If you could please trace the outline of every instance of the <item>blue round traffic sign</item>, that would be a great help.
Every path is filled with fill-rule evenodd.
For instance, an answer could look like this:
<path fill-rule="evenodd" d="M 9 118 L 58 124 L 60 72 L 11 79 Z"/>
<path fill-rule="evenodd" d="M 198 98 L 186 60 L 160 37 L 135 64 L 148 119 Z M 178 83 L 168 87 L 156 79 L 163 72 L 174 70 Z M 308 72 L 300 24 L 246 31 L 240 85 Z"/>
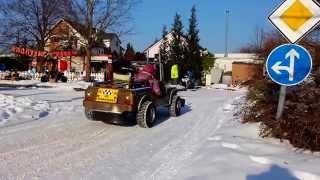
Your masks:
<path fill-rule="evenodd" d="M 292 86 L 297 85 L 301 83 L 310 75 L 312 68 L 312 58 L 309 52 L 303 47 L 299 45 L 295 44 L 284 44 L 274 49 L 270 54 L 267 60 L 266 65 L 267 72 L 271 79 L 275 82 L 281 85 L 288 86 Z"/>

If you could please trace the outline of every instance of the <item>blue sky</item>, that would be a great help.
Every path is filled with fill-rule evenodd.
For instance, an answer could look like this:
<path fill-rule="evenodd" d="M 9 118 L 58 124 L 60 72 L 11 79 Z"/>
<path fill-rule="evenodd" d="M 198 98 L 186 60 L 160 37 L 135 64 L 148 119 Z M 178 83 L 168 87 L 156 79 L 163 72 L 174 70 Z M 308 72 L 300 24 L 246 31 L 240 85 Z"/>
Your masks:
<path fill-rule="evenodd" d="M 225 12 L 227 8 L 231 11 L 230 18 L 230 37 L 229 42 L 231 51 L 235 52 L 241 48 L 241 47 L 254 39 L 254 30 L 257 26 L 269 30 L 273 28 L 267 19 L 268 16 L 272 11 L 276 7 L 283 1 L 279 0 L 198 0 L 142 0 L 142 2 L 136 7 L 132 13 L 135 19 L 134 24 L 134 35 L 131 35 L 124 38 L 123 46 L 125 47 L 127 42 L 131 42 L 137 51 L 141 51 L 153 42 L 157 38 L 161 37 L 162 26 L 165 25 L 171 27 L 175 13 L 177 12 L 181 14 L 183 18 L 183 22 L 186 30 L 188 26 L 188 21 L 192 5 L 196 5 L 198 12 L 198 18 L 200 31 L 201 45 L 208 48 L 212 52 L 224 52 L 224 46 Z"/>

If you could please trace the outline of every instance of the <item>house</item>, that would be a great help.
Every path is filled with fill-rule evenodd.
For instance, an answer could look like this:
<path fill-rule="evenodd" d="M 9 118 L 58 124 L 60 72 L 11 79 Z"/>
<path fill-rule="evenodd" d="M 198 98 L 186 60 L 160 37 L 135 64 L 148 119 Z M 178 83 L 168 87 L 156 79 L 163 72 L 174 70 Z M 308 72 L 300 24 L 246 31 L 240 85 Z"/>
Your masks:
<path fill-rule="evenodd" d="M 164 39 L 163 38 L 157 41 L 156 41 L 146 48 L 143 52 L 147 58 L 148 59 L 151 61 L 155 60 L 155 59 L 159 58 L 160 50 L 162 42 L 163 44 Z M 173 33 L 171 32 L 167 34 L 166 37 L 168 41 L 168 45 L 169 44 L 172 42 L 173 38 Z M 207 49 L 200 47 L 201 51 L 201 56 L 203 55 L 207 55 L 209 53 Z M 183 46 L 186 46 L 187 44 L 187 40 L 185 36 L 182 36 L 182 40 Z"/>
<path fill-rule="evenodd" d="M 261 62 L 261 59 L 255 54 L 237 53 L 232 53 L 228 54 L 228 57 L 225 57 L 225 54 L 221 54 L 217 53 L 218 54 L 214 54 L 215 59 L 216 57 L 215 64 L 215 68 L 217 68 L 222 70 L 225 72 L 232 72 L 232 64 L 235 62 L 239 62 L 254 63 Z"/>
<path fill-rule="evenodd" d="M 52 27 L 50 33 L 50 37 L 47 42 L 45 50 L 49 52 L 59 51 L 63 51 L 68 50 L 74 52 L 69 58 L 64 56 L 58 58 L 57 69 L 61 71 L 67 70 L 80 72 L 84 70 L 85 51 L 84 47 L 86 43 L 85 34 L 85 26 L 79 23 L 69 20 L 65 19 L 61 19 Z M 115 58 L 115 56 L 120 55 L 121 51 L 121 42 L 117 34 L 113 33 L 102 32 L 98 32 L 97 35 L 96 41 L 92 50 L 91 64 L 93 72 L 100 71 L 103 66 L 105 66 L 105 62 L 109 59 Z"/>
<path fill-rule="evenodd" d="M 230 83 L 235 84 L 243 82 L 246 82 L 258 77 L 262 77 L 263 75 L 263 63 L 264 63 L 263 59 L 259 58 L 259 56 L 255 54 L 236 53 L 232 53 L 225 57 L 225 54 L 214 54 L 215 59 L 216 57 L 214 68 L 217 70 L 221 70 L 225 75 L 224 79 L 228 79 L 228 76 L 232 76 L 230 78 Z M 225 74 L 230 74 L 228 75 Z"/>
<path fill-rule="evenodd" d="M 145 49 L 143 52 L 150 61 L 152 61 L 158 58 L 159 57 L 161 44 L 162 44 L 164 40 L 163 38 L 155 42 Z M 171 32 L 166 35 L 166 39 L 167 38 L 169 45 L 172 42 L 173 38 L 173 33 Z M 186 38 L 184 37 L 182 37 L 182 40 L 183 44 L 186 44 Z"/>

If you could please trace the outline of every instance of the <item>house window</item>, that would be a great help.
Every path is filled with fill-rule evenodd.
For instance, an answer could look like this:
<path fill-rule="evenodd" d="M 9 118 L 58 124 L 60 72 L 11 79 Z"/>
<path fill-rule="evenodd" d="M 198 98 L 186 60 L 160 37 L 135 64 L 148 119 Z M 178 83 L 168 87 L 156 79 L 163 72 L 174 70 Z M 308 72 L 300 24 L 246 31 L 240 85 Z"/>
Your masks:
<path fill-rule="evenodd" d="M 51 42 L 56 43 L 60 41 L 61 40 L 57 37 L 52 37 L 51 40 Z"/>
<path fill-rule="evenodd" d="M 110 40 L 104 40 L 104 45 L 107 47 L 105 48 L 110 48 L 111 44 Z"/>

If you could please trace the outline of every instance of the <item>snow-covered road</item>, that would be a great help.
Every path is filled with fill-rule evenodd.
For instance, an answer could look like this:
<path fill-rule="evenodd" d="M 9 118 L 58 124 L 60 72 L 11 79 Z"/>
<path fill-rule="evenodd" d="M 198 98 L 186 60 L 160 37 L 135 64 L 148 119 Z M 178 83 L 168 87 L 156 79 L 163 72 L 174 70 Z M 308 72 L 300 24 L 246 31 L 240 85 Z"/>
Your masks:
<path fill-rule="evenodd" d="M 70 88 L 33 88 L 29 89 L 2 89 L 0 97 L 4 103 L 0 108 L 3 114 L 0 126 L 0 179 L 8 180 L 15 179 L 125 179 L 147 180 L 152 179 L 217 179 L 256 179 L 261 179 L 260 174 L 275 166 L 278 174 L 284 170 L 288 169 L 288 176 L 281 174 L 282 179 L 296 179 L 308 177 L 317 179 L 317 167 L 312 168 L 301 166 L 302 162 L 320 167 L 320 162 L 311 155 L 300 154 L 296 159 L 292 160 L 296 153 L 287 149 L 288 147 L 275 141 L 267 142 L 257 137 L 256 126 L 241 125 L 239 120 L 233 117 L 237 104 L 245 94 L 243 91 L 234 91 L 218 89 L 202 89 L 195 91 L 182 92 L 182 94 L 187 100 L 187 106 L 182 116 L 175 118 L 169 118 L 168 112 L 160 108 L 160 119 L 158 125 L 151 129 L 143 129 L 136 126 L 117 126 L 99 122 L 88 121 L 84 118 L 82 104 L 83 92 L 77 92 Z M 272 154 L 283 154 L 273 158 Z"/>

